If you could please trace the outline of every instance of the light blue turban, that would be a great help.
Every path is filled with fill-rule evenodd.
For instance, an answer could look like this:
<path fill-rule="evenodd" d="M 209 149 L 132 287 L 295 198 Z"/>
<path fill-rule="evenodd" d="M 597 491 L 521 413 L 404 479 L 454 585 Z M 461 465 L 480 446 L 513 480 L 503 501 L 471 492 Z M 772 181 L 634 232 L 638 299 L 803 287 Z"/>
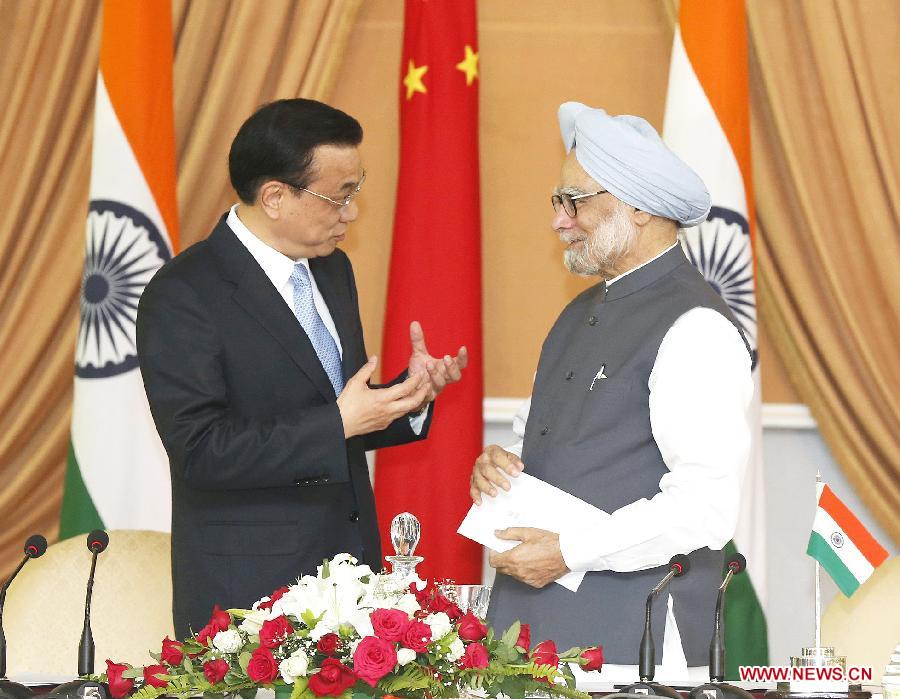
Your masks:
<path fill-rule="evenodd" d="M 577 160 L 589 175 L 619 199 L 643 211 L 679 222 L 682 226 L 693 226 L 705 220 L 712 204 L 708 190 L 698 175 L 666 146 L 654 128 L 644 119 L 630 115 L 610 116 L 602 109 L 594 109 L 577 102 L 567 102 L 560 106 L 558 114 L 562 138 L 568 153 L 574 147 Z"/>

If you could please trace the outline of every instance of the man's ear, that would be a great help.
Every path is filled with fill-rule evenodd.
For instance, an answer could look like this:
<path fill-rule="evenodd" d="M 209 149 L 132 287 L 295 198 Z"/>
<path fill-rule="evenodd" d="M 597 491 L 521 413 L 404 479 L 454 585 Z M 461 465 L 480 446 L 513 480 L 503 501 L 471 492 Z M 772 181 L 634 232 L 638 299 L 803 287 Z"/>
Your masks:
<path fill-rule="evenodd" d="M 653 218 L 652 214 L 634 207 L 631 213 L 631 217 L 635 225 L 641 227 L 648 225 Z"/>
<path fill-rule="evenodd" d="M 281 214 L 281 209 L 285 199 L 289 195 L 286 184 L 274 180 L 270 180 L 263 183 L 258 190 L 257 199 L 257 206 L 270 218 L 274 220 L 279 218 Z"/>

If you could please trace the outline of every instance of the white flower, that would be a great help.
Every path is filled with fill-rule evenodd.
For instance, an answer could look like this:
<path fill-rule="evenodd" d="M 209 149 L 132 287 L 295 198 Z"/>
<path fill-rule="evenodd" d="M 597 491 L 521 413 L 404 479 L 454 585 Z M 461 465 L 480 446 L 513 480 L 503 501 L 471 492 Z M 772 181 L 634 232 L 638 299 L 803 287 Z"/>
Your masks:
<path fill-rule="evenodd" d="M 395 608 L 405 611 L 409 615 L 411 616 L 421 608 L 414 595 L 410 593 L 406 593 L 394 605 Z"/>
<path fill-rule="evenodd" d="M 279 664 L 279 671 L 284 681 L 288 684 L 293 684 L 296 678 L 306 676 L 308 671 L 309 660 L 303 649 L 297 649 L 294 653 Z"/>
<path fill-rule="evenodd" d="M 247 614 L 238 628 L 243 631 L 251 635 L 258 634 L 264 621 L 268 620 L 270 614 L 269 610 L 253 610 Z"/>
<path fill-rule="evenodd" d="M 432 637 L 433 640 L 438 640 L 442 638 L 452 630 L 452 626 L 449 618 L 447 614 L 442 612 L 437 612 L 425 617 L 424 621 L 431 627 Z"/>
<path fill-rule="evenodd" d="M 450 645 L 447 659 L 454 662 L 462 658 L 465 652 L 465 648 L 462 640 L 457 637 Z"/>
<path fill-rule="evenodd" d="M 399 665 L 404 666 L 415 659 L 417 654 L 414 650 L 407 648 L 400 648 L 397 652 L 397 660 Z"/>
<path fill-rule="evenodd" d="M 232 629 L 218 632 L 213 639 L 213 644 L 216 648 L 224 653 L 235 653 L 242 647 L 242 641 L 240 635 L 236 630 Z"/>

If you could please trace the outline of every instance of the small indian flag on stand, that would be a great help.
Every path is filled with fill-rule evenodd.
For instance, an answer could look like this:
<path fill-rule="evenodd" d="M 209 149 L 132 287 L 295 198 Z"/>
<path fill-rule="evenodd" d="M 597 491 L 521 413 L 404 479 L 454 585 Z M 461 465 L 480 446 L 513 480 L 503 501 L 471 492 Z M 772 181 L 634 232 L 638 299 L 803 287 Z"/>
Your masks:
<path fill-rule="evenodd" d="M 819 482 L 817 486 L 818 494 L 818 505 L 807 549 L 807 553 L 819 562 L 845 595 L 849 597 L 871 576 L 876 568 L 887 559 L 888 553 L 874 538 L 826 484 Z"/>

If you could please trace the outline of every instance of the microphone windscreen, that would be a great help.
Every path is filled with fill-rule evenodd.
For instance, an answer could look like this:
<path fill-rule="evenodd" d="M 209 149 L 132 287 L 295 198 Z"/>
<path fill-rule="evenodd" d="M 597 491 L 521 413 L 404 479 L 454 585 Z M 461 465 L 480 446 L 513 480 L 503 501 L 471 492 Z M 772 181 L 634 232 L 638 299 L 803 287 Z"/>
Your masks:
<path fill-rule="evenodd" d="M 48 545 L 46 538 L 38 533 L 29 537 L 25 543 L 24 549 L 24 553 L 31 558 L 37 558 L 44 554 Z"/>
<path fill-rule="evenodd" d="M 743 572 L 746 568 L 746 559 L 741 553 L 735 553 L 727 560 L 726 569 L 731 569 L 735 575 Z"/>
<path fill-rule="evenodd" d="M 676 554 L 670 559 L 669 564 L 670 569 L 675 569 L 675 577 L 680 577 L 689 571 L 690 567 L 690 561 L 686 555 L 682 554 Z"/>
<path fill-rule="evenodd" d="M 99 553 L 105 550 L 109 543 L 109 536 L 105 531 L 97 529 L 89 533 L 87 537 L 87 548 L 93 552 Z"/>

